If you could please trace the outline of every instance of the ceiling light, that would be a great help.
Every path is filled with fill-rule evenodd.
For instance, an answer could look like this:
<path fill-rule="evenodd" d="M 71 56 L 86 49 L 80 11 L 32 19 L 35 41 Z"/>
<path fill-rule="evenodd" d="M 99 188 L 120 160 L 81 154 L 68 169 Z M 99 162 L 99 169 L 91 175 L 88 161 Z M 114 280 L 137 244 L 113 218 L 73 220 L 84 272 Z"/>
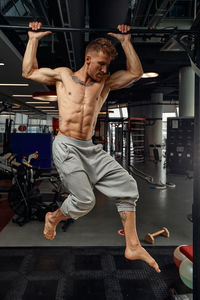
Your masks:
<path fill-rule="evenodd" d="M 48 104 L 51 102 L 40 102 L 30 101 L 26 101 L 27 104 L 39 104 L 37 105 L 42 104 L 43 105 L 44 104 Z"/>
<path fill-rule="evenodd" d="M 142 78 L 151 78 L 159 76 L 159 74 L 154 72 L 149 72 L 147 73 L 143 73 Z"/>
<path fill-rule="evenodd" d="M 5 64 L 4 63 L 0 63 L 0 66 L 4 66 Z"/>
<path fill-rule="evenodd" d="M 102 111 L 98 113 L 101 114 L 105 114 L 110 113 L 114 113 L 114 111 Z"/>
<path fill-rule="evenodd" d="M 41 100 L 44 101 L 42 100 L 47 101 L 45 100 L 52 101 L 57 101 L 57 96 L 56 91 L 48 91 L 44 92 L 37 92 L 33 93 L 32 97 L 37 100 Z"/>
<path fill-rule="evenodd" d="M 32 95 L 28 95 L 20 94 L 14 94 L 11 96 L 16 97 L 31 97 L 32 99 Z"/>
<path fill-rule="evenodd" d="M 9 112 L 2 112 L 1 114 L 0 112 L 0 116 L 7 116 L 5 117 L 10 116 L 15 116 L 15 113 Z"/>
<path fill-rule="evenodd" d="M 52 112 L 58 112 L 58 110 L 54 109 L 55 110 L 51 109 L 50 110 L 48 109 L 44 110 L 43 108 L 42 111 L 47 112 L 51 111 Z"/>
<path fill-rule="evenodd" d="M 11 104 L 17 107 L 20 107 L 21 105 L 22 104 L 15 103 Z"/>
<path fill-rule="evenodd" d="M 29 86 L 29 84 L 25 83 L 21 84 L 23 83 L 0 83 L 0 86 Z"/>
<path fill-rule="evenodd" d="M 56 110 L 40 110 L 45 113 L 57 114 L 60 113 Z"/>
<path fill-rule="evenodd" d="M 56 108 L 53 106 L 33 106 L 36 108 L 45 108 L 49 109 L 52 108 Z"/>

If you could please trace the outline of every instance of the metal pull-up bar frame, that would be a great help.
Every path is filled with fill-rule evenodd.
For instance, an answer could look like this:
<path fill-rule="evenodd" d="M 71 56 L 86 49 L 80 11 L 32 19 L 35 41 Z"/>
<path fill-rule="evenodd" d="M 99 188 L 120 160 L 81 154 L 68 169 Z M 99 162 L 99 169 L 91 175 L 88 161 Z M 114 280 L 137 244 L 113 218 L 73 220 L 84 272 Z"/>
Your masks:
<path fill-rule="evenodd" d="M 115 33 L 120 33 L 118 29 L 114 28 L 85 28 L 65 27 L 56 27 L 42 26 L 39 31 L 65 32 L 81 32 L 86 33 L 84 32 L 97 33 L 106 33 L 110 32 Z M 194 30 L 176 29 L 178 28 L 170 29 L 141 29 L 135 28 L 137 29 L 130 29 L 127 33 L 132 35 L 149 34 L 155 35 L 160 34 L 182 34 L 180 35 L 189 34 L 197 34 L 200 32 L 197 30 L 192 29 Z M 0 24 L 0 29 L 7 30 L 22 30 L 29 31 L 33 30 L 28 26 L 16 25 L 8 25 Z"/>
<path fill-rule="evenodd" d="M 200 79 L 196 74 L 195 85 L 195 131 L 194 146 L 195 144 L 194 153 L 194 187 L 193 210 L 193 245 L 194 249 L 193 254 L 194 261 L 193 278 L 193 296 L 194 300 L 199 300 L 200 298 L 200 243 L 200 180 Z M 194 34 L 196 37 L 196 52 L 196 64 L 200 69 L 200 30 L 195 28 L 196 29 L 187 29 L 189 30 L 175 28 L 173 29 L 140 29 L 136 28 L 131 30 L 127 32 L 133 36 L 146 36 L 144 35 L 153 36 L 169 35 L 173 36 L 178 35 L 183 35 Z M 85 28 L 63 27 L 50 27 L 42 26 L 40 31 L 65 32 L 79 32 L 86 33 L 84 32 L 95 33 L 106 33 L 110 32 L 115 33 L 121 33 L 117 29 L 109 28 Z M 0 30 L 22 30 L 29 31 L 33 30 L 28 26 L 9 25 L 0 24 Z"/>

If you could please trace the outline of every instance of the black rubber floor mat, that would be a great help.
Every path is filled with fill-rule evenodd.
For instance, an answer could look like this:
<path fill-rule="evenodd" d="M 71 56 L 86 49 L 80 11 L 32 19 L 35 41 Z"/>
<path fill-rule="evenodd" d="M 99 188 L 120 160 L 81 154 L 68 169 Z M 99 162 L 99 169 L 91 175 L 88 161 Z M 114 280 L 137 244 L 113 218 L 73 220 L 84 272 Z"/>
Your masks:
<path fill-rule="evenodd" d="M 17 299 L 30 300 L 66 300 L 161 300 L 165 300 L 172 299 L 170 290 L 181 286 L 185 293 L 190 292 L 180 281 L 178 270 L 173 262 L 173 252 L 175 247 L 164 247 L 150 246 L 145 248 L 157 261 L 162 272 L 158 275 L 154 270 L 145 263 L 141 261 L 131 261 L 124 258 L 124 247 L 57 247 L 13 248 L 0 248 L 0 299 L 13 300 Z"/>

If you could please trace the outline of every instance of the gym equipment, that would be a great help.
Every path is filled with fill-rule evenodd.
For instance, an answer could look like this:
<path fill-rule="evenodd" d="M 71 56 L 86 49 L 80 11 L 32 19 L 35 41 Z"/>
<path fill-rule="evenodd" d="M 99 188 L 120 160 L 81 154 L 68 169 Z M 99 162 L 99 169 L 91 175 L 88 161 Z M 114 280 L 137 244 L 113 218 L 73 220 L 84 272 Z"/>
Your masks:
<path fill-rule="evenodd" d="M 130 165 L 134 165 L 138 163 L 142 163 L 145 162 L 145 128 L 146 118 L 136 117 L 130 117 L 128 126 L 129 128 L 129 144 L 128 142 L 130 149 L 130 157 L 128 157 L 128 161 Z"/>
<path fill-rule="evenodd" d="M 189 259 L 193 262 L 193 245 L 184 245 L 180 247 L 180 249 L 181 253 L 182 253 Z"/>
<path fill-rule="evenodd" d="M 17 155 L 10 152 L 0 156 L 0 171 L 7 174 L 12 178 L 14 173 L 16 173 L 16 167 L 19 167 L 20 163 L 16 162 L 16 159 Z"/>
<path fill-rule="evenodd" d="M 62 184 L 59 178 L 58 173 L 52 174 L 45 174 L 43 170 L 33 166 L 33 161 L 38 158 L 38 153 L 36 152 L 29 155 L 28 158 L 23 157 L 21 163 L 17 162 L 16 161 L 17 154 L 8 153 L 3 156 L 0 156 L 0 170 L 7 173 L 11 174 L 13 184 L 11 188 L 9 188 L 8 195 L 8 202 L 11 208 L 14 212 L 16 214 L 13 219 L 13 222 L 19 224 L 17 225 L 22 226 L 31 220 L 38 220 L 43 221 L 47 211 L 53 211 L 59 208 L 64 197 L 65 196 Z M 38 186 L 43 180 L 47 180 L 52 184 L 53 188 L 54 195 L 52 200 L 47 203 L 42 200 L 42 195 Z M 71 220 L 66 220 L 69 222 L 64 222 L 62 227 L 63 231 L 66 231 L 67 225 L 73 221 Z"/>
<path fill-rule="evenodd" d="M 8 201 L 10 206 L 16 215 L 13 219 L 13 222 L 21 226 L 30 221 L 31 220 L 35 220 L 37 219 L 41 221 L 44 220 L 44 217 L 47 211 L 52 211 L 56 210 L 59 206 L 56 200 L 59 193 L 61 186 L 58 175 L 48 176 L 42 174 L 40 169 L 32 166 L 32 161 L 38 158 L 38 153 L 34 153 L 29 155 L 28 160 L 26 160 L 26 157 L 23 157 L 20 165 L 18 166 L 13 178 L 13 185 L 10 189 L 8 195 Z M 48 204 L 42 201 L 42 197 L 38 185 L 44 180 L 48 180 L 56 188 L 56 192 L 53 201 Z"/>
<path fill-rule="evenodd" d="M 5 129 L 3 143 L 3 154 L 7 154 L 6 153 L 11 151 L 10 145 L 11 129 L 12 124 L 13 120 L 12 119 L 8 120 L 10 119 L 6 119 Z"/>
<path fill-rule="evenodd" d="M 166 182 L 165 184 L 160 181 L 161 182 L 154 182 L 154 178 L 148 174 L 145 173 L 141 171 L 134 166 L 132 165 L 128 165 L 127 168 L 130 173 L 143 179 L 152 185 L 151 189 L 166 189 L 167 187 L 174 188 L 177 186 L 173 183 Z"/>
<path fill-rule="evenodd" d="M 191 245 L 182 245 L 178 247 L 177 247 L 174 252 L 174 261 L 177 266 L 178 268 L 179 266 L 179 274 L 181 279 L 185 285 L 191 289 L 193 288 L 193 246 Z"/>
<path fill-rule="evenodd" d="M 179 246 L 174 250 L 174 262 L 179 269 L 181 262 L 182 264 L 182 261 L 186 259 L 186 257 L 180 250 L 180 249 L 183 245 Z"/>
<path fill-rule="evenodd" d="M 184 35 L 185 34 L 198 34 L 198 30 L 196 29 L 188 30 L 180 29 L 174 28 L 176 29 L 131 29 L 128 33 L 135 35 L 141 34 L 143 35 L 147 33 L 150 34 L 154 35 L 159 34 L 167 34 L 171 35 L 180 34 Z M 115 28 L 84 28 L 64 27 L 56 27 L 42 26 L 40 30 L 41 31 L 63 32 L 84 32 L 82 33 L 89 32 L 93 33 L 96 32 L 102 32 L 109 33 L 107 32 L 119 33 L 119 31 Z M 22 30 L 29 31 L 31 30 L 29 26 L 15 25 L 10 25 L 0 24 L 0 29 L 7 30 Z"/>
<path fill-rule="evenodd" d="M 179 270 L 180 277 L 184 284 L 191 289 L 193 289 L 193 264 L 187 257 L 185 260 L 181 262 Z"/>
<path fill-rule="evenodd" d="M 155 237 L 159 235 L 162 235 L 168 238 L 169 238 L 170 234 L 167 228 L 165 227 L 163 227 L 162 230 L 156 232 L 152 234 L 148 233 L 148 235 L 147 233 L 144 239 L 145 242 L 152 244 L 154 244 L 155 241 L 154 238 Z"/>
<path fill-rule="evenodd" d="M 167 153 L 166 160 L 166 165 L 167 169 L 170 173 L 181 174 L 193 174 L 194 162 L 194 118 L 186 117 L 180 118 L 167 118 L 167 140 L 166 149 L 167 147 L 166 155 Z"/>

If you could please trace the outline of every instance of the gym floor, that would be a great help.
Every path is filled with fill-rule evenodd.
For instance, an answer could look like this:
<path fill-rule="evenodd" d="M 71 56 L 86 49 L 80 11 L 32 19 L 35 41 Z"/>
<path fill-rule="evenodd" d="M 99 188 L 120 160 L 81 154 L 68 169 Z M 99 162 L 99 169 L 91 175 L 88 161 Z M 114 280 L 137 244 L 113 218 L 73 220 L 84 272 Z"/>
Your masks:
<path fill-rule="evenodd" d="M 166 226 L 170 233 L 170 238 L 159 236 L 155 238 L 155 246 L 173 246 L 187 244 L 192 244 L 192 222 L 188 220 L 188 215 L 192 213 L 193 191 L 193 179 L 187 179 L 185 175 L 169 174 L 166 177 L 166 170 L 163 166 L 163 161 L 155 165 L 151 160 L 143 164 L 139 164 L 137 168 L 146 173 L 154 177 L 154 181 L 171 182 L 175 184 L 176 188 L 169 188 L 162 190 L 152 188 L 152 185 L 139 177 L 134 176 L 138 184 L 140 196 L 137 207 L 137 230 L 140 240 L 143 245 L 149 245 L 143 241 L 146 233 L 154 233 Z M 122 228 L 120 219 L 115 207 L 114 202 L 106 198 L 101 194 L 95 191 L 97 203 L 94 209 L 87 215 L 70 224 L 64 233 L 60 224 L 57 228 L 57 237 L 52 241 L 47 241 L 43 236 L 43 230 L 44 222 L 32 221 L 21 227 L 11 221 L 3 230 L 0 234 L 0 247 L 45 246 L 121 246 L 125 245 L 124 236 L 119 235 L 117 231 Z M 41 189 L 42 192 L 49 191 L 49 186 L 47 182 L 42 182 Z"/>

